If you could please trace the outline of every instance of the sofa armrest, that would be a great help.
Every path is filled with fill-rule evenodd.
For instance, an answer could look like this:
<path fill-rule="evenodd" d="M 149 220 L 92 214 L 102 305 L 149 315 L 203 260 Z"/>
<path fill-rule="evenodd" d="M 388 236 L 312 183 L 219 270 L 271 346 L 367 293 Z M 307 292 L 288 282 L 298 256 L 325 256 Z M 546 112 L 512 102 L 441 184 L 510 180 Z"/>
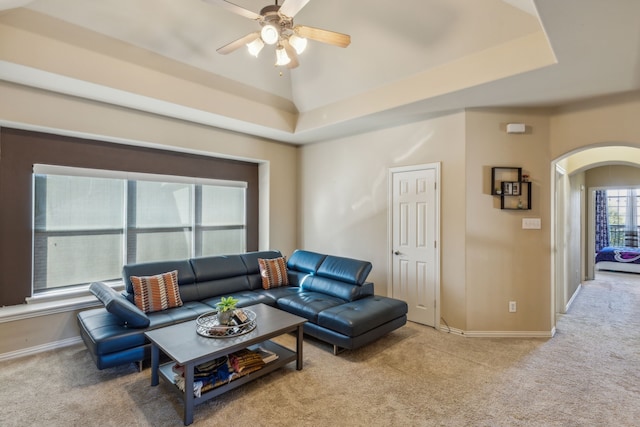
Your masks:
<path fill-rule="evenodd" d="M 93 282 L 89 288 L 90 292 L 96 296 L 104 305 L 107 311 L 114 315 L 122 322 L 124 326 L 128 326 L 134 328 L 145 328 L 149 326 L 150 320 L 143 311 L 136 306 L 103 282 Z"/>

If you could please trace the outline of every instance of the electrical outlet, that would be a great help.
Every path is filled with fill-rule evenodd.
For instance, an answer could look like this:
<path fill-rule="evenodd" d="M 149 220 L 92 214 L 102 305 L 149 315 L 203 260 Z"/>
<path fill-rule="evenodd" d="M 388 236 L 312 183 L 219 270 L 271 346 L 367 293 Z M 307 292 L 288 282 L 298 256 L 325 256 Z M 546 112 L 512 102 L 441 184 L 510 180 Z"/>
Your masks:
<path fill-rule="evenodd" d="M 509 312 L 514 313 L 518 310 L 517 309 L 516 301 L 509 301 Z"/>

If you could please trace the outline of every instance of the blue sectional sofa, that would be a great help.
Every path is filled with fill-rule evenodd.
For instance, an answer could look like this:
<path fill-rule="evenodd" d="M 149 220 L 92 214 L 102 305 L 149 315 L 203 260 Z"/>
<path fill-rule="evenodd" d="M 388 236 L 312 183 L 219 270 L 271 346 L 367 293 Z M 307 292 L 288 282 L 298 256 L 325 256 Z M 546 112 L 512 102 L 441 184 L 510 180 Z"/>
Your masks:
<path fill-rule="evenodd" d="M 122 269 L 126 292 L 119 294 L 103 283 L 92 283 L 91 290 L 105 306 L 80 312 L 77 318 L 82 338 L 99 369 L 148 360 L 150 356 L 150 345 L 143 333 L 148 330 L 194 319 L 200 315 L 212 311 L 222 296 L 232 296 L 239 300 L 238 307 L 244 307 L 259 303 L 267 304 L 308 319 L 304 326 L 304 333 L 332 344 L 335 354 L 344 349 L 355 349 L 371 342 L 406 323 L 407 304 L 399 300 L 375 295 L 373 283 L 365 281 L 372 267 L 370 262 L 300 250 L 296 250 L 286 262 L 288 285 L 267 289 L 263 288 L 258 259 L 275 259 L 283 256 L 279 251 L 262 251 L 235 255 L 195 258 L 186 260 L 155 262 L 127 265 Z M 131 276 L 152 276 L 177 269 L 179 290 L 183 305 L 145 314 L 135 306 Z"/>

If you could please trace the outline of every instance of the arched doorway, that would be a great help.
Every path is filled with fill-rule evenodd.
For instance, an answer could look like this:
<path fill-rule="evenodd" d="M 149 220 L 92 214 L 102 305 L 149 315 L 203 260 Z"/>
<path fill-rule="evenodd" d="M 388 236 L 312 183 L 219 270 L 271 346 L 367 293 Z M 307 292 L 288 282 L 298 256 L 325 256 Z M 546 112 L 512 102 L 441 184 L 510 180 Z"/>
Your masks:
<path fill-rule="evenodd" d="M 594 246 L 590 236 L 594 213 L 590 211 L 592 196 L 591 188 L 601 186 L 590 172 L 603 167 L 613 170 L 619 167 L 632 167 L 637 174 L 626 174 L 626 178 L 620 178 L 623 174 L 612 180 L 600 180 L 601 183 L 606 181 L 607 186 L 640 186 L 640 157 L 640 147 L 617 144 L 585 147 L 567 154 L 553 161 L 551 169 L 552 218 L 552 302 L 552 322 L 556 325 L 557 314 L 565 313 L 578 292 L 581 283 L 585 280 L 593 279 L 595 273 L 593 260 Z"/>

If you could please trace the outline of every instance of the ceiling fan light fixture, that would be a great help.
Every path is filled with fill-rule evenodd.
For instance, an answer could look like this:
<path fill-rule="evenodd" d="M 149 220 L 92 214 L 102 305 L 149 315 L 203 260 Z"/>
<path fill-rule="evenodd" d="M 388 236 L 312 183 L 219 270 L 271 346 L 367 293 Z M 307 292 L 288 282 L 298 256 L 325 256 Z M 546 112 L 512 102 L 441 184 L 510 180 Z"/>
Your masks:
<path fill-rule="evenodd" d="M 296 69 L 299 65 L 299 55 L 305 52 L 309 40 L 345 48 L 351 43 L 351 38 L 348 34 L 344 34 L 318 28 L 301 25 L 294 25 L 293 18 L 310 0 L 282 0 L 282 5 L 278 5 L 278 0 L 273 3 L 262 8 L 259 14 L 232 3 L 233 0 L 203 0 L 206 2 L 215 4 L 233 13 L 257 22 L 259 30 L 245 35 L 217 49 L 218 53 L 226 55 L 246 45 L 251 56 L 257 57 L 266 45 L 274 46 L 276 55 L 276 66 L 285 66 L 289 69 Z"/>
<path fill-rule="evenodd" d="M 289 56 L 287 54 L 283 46 L 279 46 L 276 50 L 276 66 L 283 66 L 288 64 L 291 60 Z"/>
<path fill-rule="evenodd" d="M 257 57 L 264 46 L 262 39 L 258 37 L 258 38 L 247 44 L 247 47 L 249 52 L 252 56 Z"/>
<path fill-rule="evenodd" d="M 275 44 L 279 39 L 280 34 L 278 30 L 275 26 L 270 24 L 267 24 L 262 27 L 261 32 L 261 37 L 264 43 L 271 45 Z"/>
<path fill-rule="evenodd" d="M 297 54 L 302 54 L 305 50 L 307 46 L 307 39 L 302 37 L 297 36 L 296 34 L 292 34 L 289 38 L 289 42 L 290 44 L 295 50 Z"/>

